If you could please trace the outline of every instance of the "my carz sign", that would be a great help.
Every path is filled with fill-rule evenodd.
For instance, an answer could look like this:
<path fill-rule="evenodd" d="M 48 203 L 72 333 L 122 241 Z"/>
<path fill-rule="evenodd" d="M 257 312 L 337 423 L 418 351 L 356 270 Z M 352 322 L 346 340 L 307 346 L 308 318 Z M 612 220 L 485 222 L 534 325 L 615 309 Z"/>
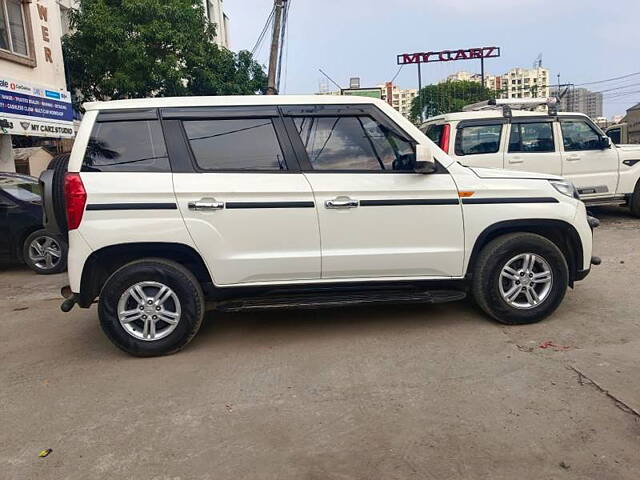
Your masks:
<path fill-rule="evenodd" d="M 455 61 L 500 57 L 500 47 L 481 47 L 475 48 L 452 50 L 435 51 L 406 54 L 401 54 L 397 56 L 397 65 Z"/>

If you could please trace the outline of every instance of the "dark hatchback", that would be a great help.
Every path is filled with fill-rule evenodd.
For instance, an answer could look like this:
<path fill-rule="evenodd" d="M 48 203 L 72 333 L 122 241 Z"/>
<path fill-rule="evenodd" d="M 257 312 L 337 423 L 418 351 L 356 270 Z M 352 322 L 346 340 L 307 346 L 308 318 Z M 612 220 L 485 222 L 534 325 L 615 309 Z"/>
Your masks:
<path fill-rule="evenodd" d="M 51 234 L 45 231 L 43 227 L 42 199 L 38 179 L 25 175 L 13 173 L 0 173 L 0 261 L 7 262 L 22 261 L 37 273 L 44 274 L 58 273 L 65 270 L 67 262 L 67 243 L 63 237 Z"/>

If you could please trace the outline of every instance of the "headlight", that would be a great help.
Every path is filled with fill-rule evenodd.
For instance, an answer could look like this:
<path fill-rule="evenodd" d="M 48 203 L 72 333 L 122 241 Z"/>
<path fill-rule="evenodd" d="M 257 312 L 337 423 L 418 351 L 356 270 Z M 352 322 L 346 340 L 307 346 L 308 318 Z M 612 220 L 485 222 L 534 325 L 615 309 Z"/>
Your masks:
<path fill-rule="evenodd" d="M 560 193 L 569 197 L 571 197 L 579 200 L 580 198 L 577 190 L 575 186 L 571 182 L 564 180 L 549 180 L 550 184 Z"/>

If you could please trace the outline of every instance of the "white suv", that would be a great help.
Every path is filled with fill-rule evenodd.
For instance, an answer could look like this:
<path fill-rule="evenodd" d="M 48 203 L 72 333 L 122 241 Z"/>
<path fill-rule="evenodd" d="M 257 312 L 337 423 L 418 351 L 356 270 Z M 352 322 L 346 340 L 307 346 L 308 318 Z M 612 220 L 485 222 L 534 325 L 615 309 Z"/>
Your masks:
<path fill-rule="evenodd" d="M 503 324 L 522 324 L 538 321 L 555 310 L 574 281 L 583 279 L 590 270 L 594 219 L 590 219 L 569 182 L 549 175 L 463 167 L 440 150 L 417 128 L 383 101 L 354 97 L 304 96 L 256 96 L 244 97 L 158 98 L 87 104 L 64 178 L 64 201 L 55 197 L 57 178 L 43 176 L 48 228 L 56 231 L 55 209 L 66 208 L 69 240 L 69 287 L 62 307 L 66 312 L 76 303 L 86 309 L 97 299 L 101 328 L 118 347 L 134 355 L 147 356 L 172 353 L 185 346 L 200 328 L 206 306 L 223 311 L 286 307 L 303 308 L 389 302 L 438 302 L 463 298 L 468 290 L 482 309 Z"/>
<path fill-rule="evenodd" d="M 492 109 L 447 114 L 429 118 L 420 129 L 451 156 L 462 164 L 472 167 L 502 168 L 560 175 L 575 184 L 581 199 L 588 205 L 627 205 L 635 216 L 640 217 L 640 145 L 612 145 L 610 139 L 584 114 L 563 112 L 550 115 L 544 112 L 516 110 L 503 106 L 506 110 Z M 506 99 L 503 103 L 520 101 Z"/>

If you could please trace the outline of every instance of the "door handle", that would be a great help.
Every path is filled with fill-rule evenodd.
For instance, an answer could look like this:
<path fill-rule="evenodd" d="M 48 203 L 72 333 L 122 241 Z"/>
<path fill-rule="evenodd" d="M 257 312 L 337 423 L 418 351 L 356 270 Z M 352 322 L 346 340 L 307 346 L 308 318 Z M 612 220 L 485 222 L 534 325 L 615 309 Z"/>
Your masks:
<path fill-rule="evenodd" d="M 509 165 L 510 164 L 520 164 L 524 163 L 524 159 L 523 161 L 520 157 L 513 157 L 508 160 Z"/>
<path fill-rule="evenodd" d="M 329 209 L 342 209 L 355 208 L 359 206 L 359 200 L 354 200 L 348 197 L 338 197 L 331 200 L 327 200 L 325 203 L 325 207 Z"/>
<path fill-rule="evenodd" d="M 568 161 L 578 161 L 582 158 L 578 155 L 569 155 L 571 156 L 567 156 L 566 159 Z"/>
<path fill-rule="evenodd" d="M 197 201 L 192 201 L 188 203 L 188 208 L 191 210 L 201 211 L 214 210 L 219 210 L 224 208 L 225 204 L 222 202 L 217 201 L 213 198 L 203 198 Z"/>

